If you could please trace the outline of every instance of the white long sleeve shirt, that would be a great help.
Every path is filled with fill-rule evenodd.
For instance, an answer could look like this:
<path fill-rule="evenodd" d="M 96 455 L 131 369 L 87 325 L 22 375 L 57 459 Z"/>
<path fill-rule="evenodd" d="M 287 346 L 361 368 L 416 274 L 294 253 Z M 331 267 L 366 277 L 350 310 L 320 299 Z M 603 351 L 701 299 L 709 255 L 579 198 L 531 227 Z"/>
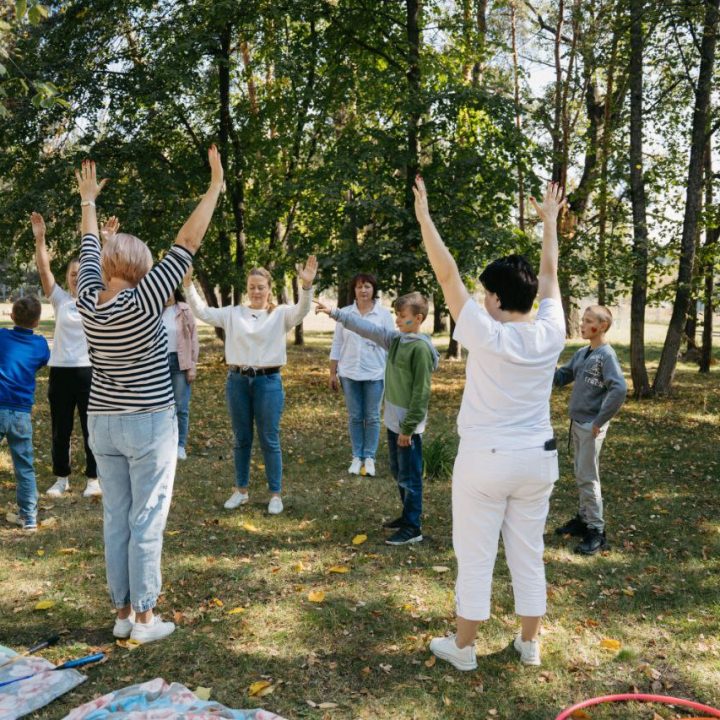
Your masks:
<path fill-rule="evenodd" d="M 225 332 L 225 359 L 227 364 L 259 368 L 284 366 L 287 362 L 286 335 L 296 325 L 300 323 L 310 310 L 313 296 L 313 289 L 305 290 L 300 288 L 300 301 L 295 305 L 279 305 L 271 311 L 257 310 L 241 305 L 216 308 L 208 307 L 193 285 L 185 288 L 187 301 L 195 317 L 213 326 L 222 328 Z"/>
<path fill-rule="evenodd" d="M 386 350 L 371 340 L 362 337 L 339 323 L 336 326 L 330 353 L 330 359 L 338 362 L 338 375 L 356 381 L 376 381 L 384 378 L 387 354 Z M 394 321 L 390 312 L 381 305 L 379 301 L 375 301 L 374 307 L 364 315 L 360 313 L 356 303 L 348 307 L 348 311 L 377 325 L 392 331 L 395 327 Z"/>

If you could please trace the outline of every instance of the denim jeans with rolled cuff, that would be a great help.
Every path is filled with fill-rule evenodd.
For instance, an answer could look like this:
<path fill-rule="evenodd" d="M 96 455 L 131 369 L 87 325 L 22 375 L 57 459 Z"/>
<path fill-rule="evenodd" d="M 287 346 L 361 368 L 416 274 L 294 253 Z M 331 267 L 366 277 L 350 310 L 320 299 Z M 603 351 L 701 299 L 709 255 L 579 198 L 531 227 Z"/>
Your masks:
<path fill-rule="evenodd" d="M 388 429 L 387 433 L 390 467 L 391 473 L 397 482 L 401 500 L 403 504 L 402 523 L 419 531 L 421 527 L 423 479 L 422 434 L 412 434 L 410 446 L 402 447 L 398 445 L 398 434 Z"/>

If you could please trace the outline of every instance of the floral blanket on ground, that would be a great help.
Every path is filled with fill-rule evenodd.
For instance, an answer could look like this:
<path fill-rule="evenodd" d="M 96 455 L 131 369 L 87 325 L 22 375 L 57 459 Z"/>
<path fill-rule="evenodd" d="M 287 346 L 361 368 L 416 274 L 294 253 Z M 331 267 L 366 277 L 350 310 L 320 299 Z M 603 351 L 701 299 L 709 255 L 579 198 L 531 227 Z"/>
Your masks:
<path fill-rule="evenodd" d="M 186 720 L 216 720 L 220 718 L 235 720 L 285 720 L 279 716 L 263 709 L 243 710 L 233 710 L 216 702 L 200 700 L 194 693 L 182 684 L 176 683 L 169 684 L 160 677 L 147 682 L 126 687 L 103 696 L 87 703 L 70 712 L 63 720 L 167 720 L 180 717 Z"/>
<path fill-rule="evenodd" d="M 54 669 L 56 665 L 41 657 L 30 656 L 20 657 L 11 649 L 0 645 L 0 683 L 30 675 L 34 676 L 0 688 L 0 720 L 13 720 L 38 710 L 85 681 L 86 677 L 73 668 L 54 672 L 46 672 Z"/>

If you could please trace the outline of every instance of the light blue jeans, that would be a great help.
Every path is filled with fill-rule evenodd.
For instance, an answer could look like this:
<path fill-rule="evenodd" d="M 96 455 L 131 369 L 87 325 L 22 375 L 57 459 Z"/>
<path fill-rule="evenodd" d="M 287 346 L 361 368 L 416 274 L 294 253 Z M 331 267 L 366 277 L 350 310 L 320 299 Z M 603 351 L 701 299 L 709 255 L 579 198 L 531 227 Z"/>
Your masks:
<path fill-rule="evenodd" d="M 37 493 L 36 480 L 33 463 L 32 424 L 30 413 L 10 409 L 0 408 L 0 441 L 6 437 L 11 454 L 16 482 L 16 498 L 21 518 L 28 520 L 36 520 L 37 510 Z"/>
<path fill-rule="evenodd" d="M 178 429 L 178 446 L 185 448 L 187 439 L 189 424 L 189 410 L 191 395 L 191 384 L 187 379 L 186 371 L 180 369 L 177 353 L 171 351 L 168 356 L 171 378 L 176 406 Z"/>
<path fill-rule="evenodd" d="M 341 376 L 340 380 L 342 385 L 349 416 L 349 431 L 353 457 L 375 459 L 380 435 L 380 406 L 382 399 L 384 384 L 384 380 L 370 381 L 357 381 Z"/>
<path fill-rule="evenodd" d="M 253 422 L 256 426 L 265 466 L 265 471 L 270 493 L 280 493 L 282 488 L 282 457 L 279 431 L 285 396 L 280 373 L 253 377 L 245 376 L 235 372 L 229 372 L 227 377 L 226 394 L 234 435 L 234 458 L 237 487 L 244 490 L 249 486 L 251 457 L 253 438 Z"/>
<path fill-rule="evenodd" d="M 115 608 L 124 608 L 130 603 L 136 612 L 144 612 L 155 607 L 161 588 L 161 558 L 164 530 L 170 506 L 177 459 L 177 430 L 176 411 L 173 407 L 155 412 L 120 414 L 88 414 L 89 441 L 97 462 L 103 496 L 106 573 L 111 600 Z"/>

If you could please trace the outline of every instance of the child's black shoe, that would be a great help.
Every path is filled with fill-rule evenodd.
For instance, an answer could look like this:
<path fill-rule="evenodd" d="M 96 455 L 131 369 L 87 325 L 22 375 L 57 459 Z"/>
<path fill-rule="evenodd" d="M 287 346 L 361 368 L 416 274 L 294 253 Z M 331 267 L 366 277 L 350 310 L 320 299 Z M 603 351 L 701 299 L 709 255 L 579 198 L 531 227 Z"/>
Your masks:
<path fill-rule="evenodd" d="M 578 537 L 584 537 L 588 531 L 588 526 L 579 514 L 578 514 L 561 526 L 557 527 L 554 531 L 556 535 L 570 535 Z"/>
<path fill-rule="evenodd" d="M 589 528 L 582 541 L 576 547 L 574 552 L 585 555 L 594 555 L 607 547 L 607 543 L 605 533 L 593 528 Z"/>
<path fill-rule="evenodd" d="M 385 543 L 391 545 L 402 545 L 421 542 L 423 540 L 423 536 L 418 528 L 407 526 L 403 526 L 395 533 L 392 536 L 385 540 Z"/>

